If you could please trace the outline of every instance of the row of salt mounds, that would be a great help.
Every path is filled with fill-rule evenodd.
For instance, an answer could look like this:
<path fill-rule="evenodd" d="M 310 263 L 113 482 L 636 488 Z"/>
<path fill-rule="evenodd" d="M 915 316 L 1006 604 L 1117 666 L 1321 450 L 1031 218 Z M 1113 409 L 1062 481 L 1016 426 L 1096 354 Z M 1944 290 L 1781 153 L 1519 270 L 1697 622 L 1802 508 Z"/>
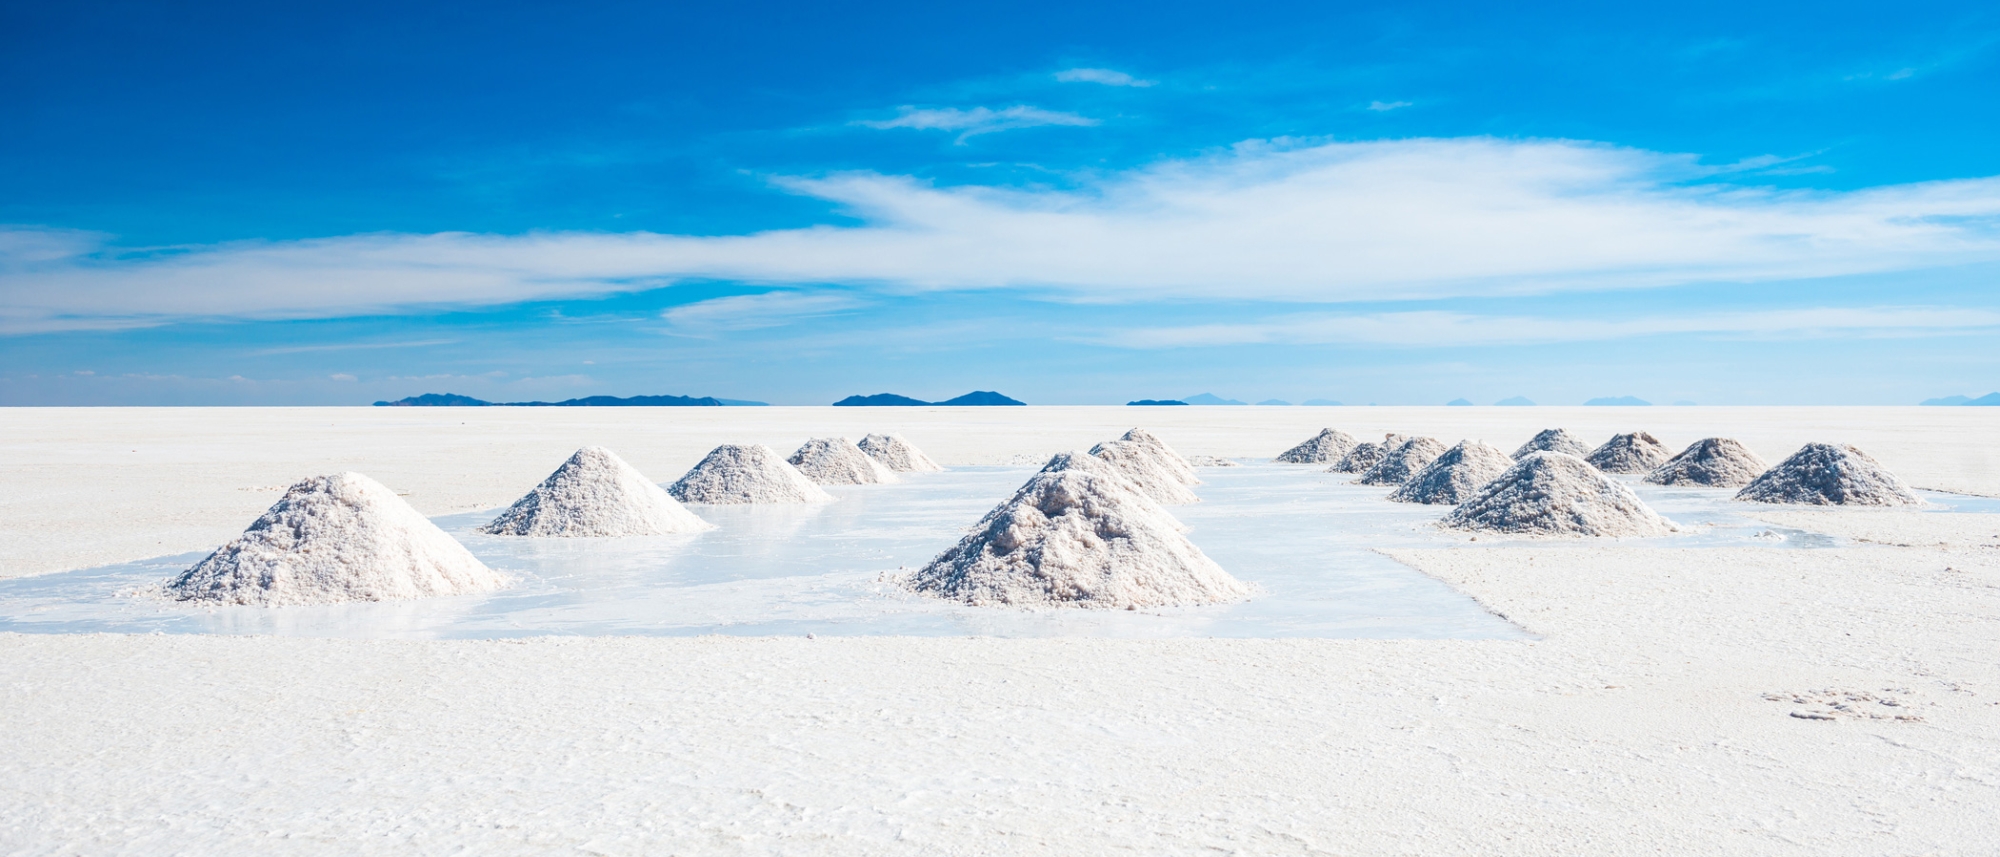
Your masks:
<path fill-rule="evenodd" d="M 1362 442 L 1355 445 L 1337 462 L 1327 472 L 1354 473 L 1364 473 L 1378 463 L 1390 452 L 1409 439 L 1404 436 L 1392 433 L 1386 434 L 1383 443 Z"/>
<path fill-rule="evenodd" d="M 1662 485 L 1696 485 L 1720 487 L 1738 487 L 1746 485 L 1767 469 L 1766 462 L 1738 441 L 1726 438 L 1707 438 L 1696 442 L 1655 469 L 1644 478 L 1646 482 Z"/>
<path fill-rule="evenodd" d="M 1005 502 L 987 514 L 962 540 L 901 582 L 918 593 L 984 607 L 1129 609 L 1210 604 L 1241 600 L 1252 589 L 1226 572 L 1183 535 L 1181 523 L 1122 477 L 1075 460 L 1088 457 L 1074 454 L 1061 469 L 1040 471 Z"/>
<path fill-rule="evenodd" d="M 1537 451 L 1556 452 L 1581 457 L 1588 455 L 1591 450 L 1589 446 L 1561 428 L 1544 429 L 1514 452 L 1512 457 L 1517 460 Z"/>
<path fill-rule="evenodd" d="M 1479 488 L 1505 472 L 1516 462 L 1501 449 L 1475 441 L 1462 441 L 1425 466 L 1389 496 L 1391 501 L 1430 504 L 1457 504 L 1469 497 Z"/>
<path fill-rule="evenodd" d="M 494 535 L 545 537 L 603 537 L 660 535 L 698 532 L 715 528 L 682 506 L 662 488 L 606 448 L 588 447 L 579 450 L 539 485 L 478 531 Z"/>
<path fill-rule="evenodd" d="M 1151 434 L 1135 428 L 1119 439 L 1098 444 L 1090 450 L 1089 455 L 1113 465 L 1139 491 L 1157 503 L 1172 505 L 1182 505 L 1200 502 L 1199 498 L 1188 486 L 1200 483 L 1191 465 L 1176 452 Z"/>
<path fill-rule="evenodd" d="M 274 607 L 395 600 L 485 592 L 504 588 L 507 579 L 484 565 L 467 550 L 379 482 L 357 473 L 344 472 L 300 481 L 249 528 L 196 565 L 162 585 L 162 595 L 177 600 Z"/>
<path fill-rule="evenodd" d="M 1308 464 L 1337 462 L 1347 455 L 1358 443 L 1355 438 L 1332 428 L 1325 428 L 1315 436 L 1282 453 L 1273 460 L 1277 462 Z"/>
<path fill-rule="evenodd" d="M 1921 505 L 1925 502 L 1877 461 L 1854 446 L 1810 443 L 1785 460 L 1756 478 L 1735 495 L 1737 499 L 1768 503 L 1888 506 Z"/>
<path fill-rule="evenodd" d="M 1366 485 L 1400 485 L 1449 450 L 1442 442 L 1430 437 L 1415 437 L 1404 442 L 1390 451 L 1379 461 L 1362 474 L 1356 483 Z"/>
<path fill-rule="evenodd" d="M 807 441 L 788 459 L 789 463 L 814 482 L 823 485 L 833 484 L 849 485 L 894 483 L 902 481 L 885 466 L 846 438 L 815 438 Z"/>
<path fill-rule="evenodd" d="M 711 504 L 787 504 L 831 502 L 835 499 L 766 445 L 725 445 L 717 447 L 668 490 L 672 496 L 686 503 Z"/>
<path fill-rule="evenodd" d="M 868 434 L 858 445 L 866 454 L 893 472 L 937 472 L 945 470 L 899 435 Z"/>
<path fill-rule="evenodd" d="M 1676 531 L 1676 526 L 1647 507 L 1632 491 L 1576 456 L 1551 452 L 1534 452 L 1523 458 L 1498 477 L 1475 491 L 1438 524 L 1447 529 L 1553 536 L 1654 536 Z"/>
<path fill-rule="evenodd" d="M 1642 431 L 1616 435 L 1585 457 L 1586 461 L 1607 473 L 1628 474 L 1651 472 L 1670 458 L 1671 454 L 1663 444 L 1647 432 Z"/>

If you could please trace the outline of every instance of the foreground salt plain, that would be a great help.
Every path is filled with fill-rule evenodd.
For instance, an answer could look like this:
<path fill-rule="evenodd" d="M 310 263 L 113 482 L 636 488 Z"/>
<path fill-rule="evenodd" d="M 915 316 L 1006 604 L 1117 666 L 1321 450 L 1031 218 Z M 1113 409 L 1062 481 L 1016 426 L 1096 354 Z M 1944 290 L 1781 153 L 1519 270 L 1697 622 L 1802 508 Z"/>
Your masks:
<path fill-rule="evenodd" d="M 1756 513 L 1771 524 L 1831 535 L 1839 546 L 1812 550 L 1650 546 L 1393 549 L 1394 558 L 1449 584 L 1529 632 L 1512 640 L 1160 640 L 937 638 L 541 638 L 507 641 L 400 641 L 218 636 L 0 635 L 0 846 L 14 853 L 339 853 L 455 849 L 486 853 L 1190 853 L 1982 853 L 2000 832 L 2000 515 L 1782 509 Z M 1976 409 L 1027 409 L 960 410 L 442 411 L 13 411 L 5 416 L 0 567 L 27 575 L 201 549 L 233 535 L 293 477 L 343 467 L 376 474 L 432 516 L 502 505 L 578 445 L 607 444 L 657 479 L 670 479 L 716 442 L 747 439 L 787 449 L 810 435 L 900 430 L 946 465 L 996 464 L 1084 445 L 1142 422 L 1187 454 L 1267 457 L 1329 423 L 1355 434 L 1392 430 L 1510 445 L 1551 424 L 1594 438 L 1643 427 L 1677 447 L 1709 433 L 1738 437 L 1774 460 L 1809 439 L 1860 444 L 1918 487 L 2000 495 L 2000 416 Z"/>

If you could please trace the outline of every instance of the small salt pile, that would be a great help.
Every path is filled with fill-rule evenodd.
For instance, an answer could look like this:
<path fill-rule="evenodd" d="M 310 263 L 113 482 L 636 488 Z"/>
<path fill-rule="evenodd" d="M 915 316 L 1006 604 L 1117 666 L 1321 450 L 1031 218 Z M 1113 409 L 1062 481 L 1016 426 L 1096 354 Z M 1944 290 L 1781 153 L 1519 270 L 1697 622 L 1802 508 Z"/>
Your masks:
<path fill-rule="evenodd" d="M 1400 485 L 1449 449 L 1442 442 L 1430 437 L 1416 437 L 1408 440 L 1388 452 L 1374 465 L 1362 473 L 1356 483 L 1367 485 Z"/>
<path fill-rule="evenodd" d="M 1158 503 L 1170 505 L 1182 505 L 1200 502 L 1200 498 L 1186 485 L 1162 458 L 1155 449 L 1144 444 L 1126 440 L 1116 440 L 1097 444 L 1087 456 L 1099 460 L 1114 468 L 1141 493 Z M 1058 455 L 1056 461 L 1071 460 Z"/>
<path fill-rule="evenodd" d="M 835 499 L 767 446 L 725 444 L 715 448 L 698 464 L 667 490 L 681 502 L 704 504 L 787 504 L 831 502 Z"/>
<path fill-rule="evenodd" d="M 1432 461 L 1388 496 L 1391 501 L 1430 504 L 1457 504 L 1473 494 L 1477 489 L 1501 475 L 1514 464 L 1514 460 L 1501 449 L 1475 441 L 1463 441 Z"/>
<path fill-rule="evenodd" d="M 1885 506 L 1923 505 L 1924 501 L 1877 461 L 1854 446 L 1810 443 L 1785 460 L 1756 478 L 1735 495 L 1737 499 L 1768 503 Z"/>
<path fill-rule="evenodd" d="M 1224 571 L 1181 533 L 1182 527 L 1165 509 L 1131 487 L 1129 481 L 1080 465 L 1037 473 L 1006 502 L 989 512 L 965 538 L 901 582 L 918 593 L 980 607 L 1128 609 L 1200 605 L 1242 600 L 1252 589 Z"/>
<path fill-rule="evenodd" d="M 1355 445 L 1330 468 L 1327 472 L 1354 473 L 1364 473 L 1380 461 L 1389 453 L 1408 439 L 1404 436 L 1392 433 L 1386 435 L 1382 443 L 1363 442 Z"/>
<path fill-rule="evenodd" d="M 662 489 L 609 450 L 601 447 L 589 447 L 579 450 L 545 480 L 479 531 L 494 535 L 545 537 L 605 537 L 660 535 L 698 532 L 715 528 L 692 513 Z"/>
<path fill-rule="evenodd" d="M 1697 485 L 1723 487 L 1737 487 L 1746 485 L 1767 469 L 1767 463 L 1738 441 L 1726 438 L 1706 438 L 1695 443 L 1655 469 L 1644 478 L 1646 482 L 1662 485 Z"/>
<path fill-rule="evenodd" d="M 823 485 L 833 484 L 848 485 L 896 483 L 901 481 L 893 472 L 846 438 L 815 438 L 807 441 L 787 461 L 814 482 Z"/>
<path fill-rule="evenodd" d="M 1629 474 L 1650 472 L 1665 462 L 1672 455 L 1663 444 L 1648 433 L 1642 431 L 1616 435 L 1585 457 L 1586 461 L 1607 473 Z"/>
<path fill-rule="evenodd" d="M 1467 498 L 1438 524 L 1448 529 L 1554 536 L 1652 536 L 1674 532 L 1676 526 L 1647 507 L 1632 491 L 1576 456 L 1551 452 L 1532 452 Z"/>
<path fill-rule="evenodd" d="M 1324 428 L 1319 434 L 1282 453 L 1275 458 L 1275 462 L 1309 464 L 1338 462 L 1359 443 L 1355 438 L 1332 428 Z"/>
<path fill-rule="evenodd" d="M 857 445 L 867 454 L 893 472 L 936 472 L 945 470 L 900 435 L 869 434 Z"/>
<path fill-rule="evenodd" d="M 1183 485 L 1198 485 L 1203 483 L 1195 473 L 1190 462 L 1160 439 L 1141 428 L 1134 427 L 1120 437 L 1120 441 L 1136 444 L 1148 450 L 1160 468 L 1167 472 Z"/>
<path fill-rule="evenodd" d="M 242 534 L 160 588 L 164 596 L 176 600 L 273 607 L 395 600 L 485 592 L 505 587 L 506 579 L 480 562 L 472 554 L 380 483 L 358 473 L 346 472 L 306 479 L 290 487 L 284 496 Z"/>
<path fill-rule="evenodd" d="M 1561 428 L 1554 428 L 1541 431 L 1530 440 L 1514 452 L 1512 457 L 1517 460 L 1537 451 L 1551 451 L 1581 457 L 1589 455 L 1590 447 Z"/>

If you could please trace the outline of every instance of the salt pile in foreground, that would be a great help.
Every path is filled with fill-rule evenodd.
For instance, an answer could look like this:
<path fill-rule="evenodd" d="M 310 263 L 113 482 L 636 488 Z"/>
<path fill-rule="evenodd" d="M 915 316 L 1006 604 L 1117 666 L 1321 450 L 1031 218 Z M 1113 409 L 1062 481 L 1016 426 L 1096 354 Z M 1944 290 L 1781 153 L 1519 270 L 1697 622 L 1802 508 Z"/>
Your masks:
<path fill-rule="evenodd" d="M 1645 505 L 1630 489 L 1606 476 L 1594 466 L 1572 455 L 1534 451 L 1477 491 L 1446 516 L 1438 525 L 1447 529 L 1550 536 L 1654 536 L 1675 532 L 1675 526 Z"/>
<path fill-rule="evenodd" d="M 1351 436 L 1331 428 L 1325 428 L 1315 436 L 1282 453 L 1275 458 L 1275 462 L 1309 464 L 1338 462 L 1357 445 L 1358 441 Z"/>
<path fill-rule="evenodd" d="M 1196 503 L 1201 500 L 1188 486 L 1200 483 L 1191 464 L 1159 439 L 1136 427 L 1117 440 L 1101 443 L 1091 449 L 1089 454 L 1116 467 L 1124 477 L 1143 494 L 1157 503 L 1175 505 Z"/>
<path fill-rule="evenodd" d="M 1648 473 L 1663 464 L 1671 455 L 1663 444 L 1648 433 L 1642 431 L 1616 435 L 1584 458 L 1592 465 L 1607 473 L 1627 474 Z"/>
<path fill-rule="evenodd" d="M 791 504 L 832 502 L 834 498 L 768 447 L 761 445 L 725 445 L 716 448 L 669 489 L 670 494 L 683 502 L 703 504 Z"/>
<path fill-rule="evenodd" d="M 1388 452 L 1378 462 L 1363 473 L 1356 483 L 1366 485 L 1399 485 L 1449 450 L 1441 441 L 1427 437 L 1416 437 L 1408 440 Z"/>
<path fill-rule="evenodd" d="M 1457 504 L 1469 497 L 1478 489 L 1507 471 L 1516 462 L 1501 449 L 1474 441 L 1463 441 L 1429 463 L 1388 496 L 1391 501 L 1430 504 Z"/>
<path fill-rule="evenodd" d="M 968 536 L 901 582 L 918 593 L 979 606 L 1124 609 L 1201 605 L 1240 600 L 1252 589 L 1223 570 L 1181 533 L 1182 526 L 1165 509 L 1138 491 L 1128 481 L 1077 461 L 1074 466 L 1037 473 L 1008 500 L 986 515 Z"/>
<path fill-rule="evenodd" d="M 505 587 L 506 579 L 477 560 L 472 554 L 380 483 L 358 473 L 345 472 L 305 480 L 295 485 L 241 535 L 161 587 L 165 596 L 176 600 L 273 607 L 395 600 L 485 592 Z"/>
<path fill-rule="evenodd" d="M 945 469 L 929 458 L 920 450 L 899 435 L 869 434 L 857 445 L 863 452 L 893 472 L 938 472 Z"/>
<path fill-rule="evenodd" d="M 1925 502 L 1878 462 L 1857 448 L 1847 445 L 1809 443 L 1784 461 L 1759 476 L 1737 493 L 1736 499 L 1768 503 L 1883 506 L 1921 505 Z"/>
<path fill-rule="evenodd" d="M 494 535 L 542 537 L 612 537 L 662 535 L 699 532 L 715 528 L 682 506 L 664 490 L 606 448 L 588 447 L 579 450 L 539 485 L 478 531 Z"/>
<path fill-rule="evenodd" d="M 1556 452 L 1581 457 L 1589 455 L 1591 447 L 1559 427 L 1541 431 L 1515 451 L 1512 457 L 1517 460 L 1537 451 Z"/>
<path fill-rule="evenodd" d="M 1738 441 L 1727 438 L 1707 438 L 1696 442 L 1658 467 L 1645 477 L 1646 482 L 1662 485 L 1696 485 L 1722 487 L 1738 487 L 1748 484 L 1767 469 L 1767 463 Z"/>
<path fill-rule="evenodd" d="M 893 483 L 901 481 L 895 474 L 852 442 L 844 438 L 811 438 L 791 456 L 788 462 L 817 484 L 837 484 L 848 485 Z"/>
<path fill-rule="evenodd" d="M 1357 473 L 1364 473 L 1378 463 L 1390 452 L 1405 442 L 1408 438 L 1393 433 L 1386 435 L 1380 444 L 1369 442 L 1358 443 L 1344 456 L 1330 468 L 1328 472 Z"/>

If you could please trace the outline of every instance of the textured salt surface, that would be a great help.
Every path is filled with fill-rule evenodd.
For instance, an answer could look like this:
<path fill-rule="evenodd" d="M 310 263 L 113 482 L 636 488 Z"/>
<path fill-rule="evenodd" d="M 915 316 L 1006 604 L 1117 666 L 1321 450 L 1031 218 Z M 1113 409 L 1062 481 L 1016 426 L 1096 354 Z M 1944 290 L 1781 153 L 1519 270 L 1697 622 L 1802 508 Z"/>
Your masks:
<path fill-rule="evenodd" d="M 1088 455 L 1118 470 L 1126 480 L 1140 492 L 1157 503 L 1172 505 L 1182 505 L 1200 502 L 1200 498 L 1177 474 L 1155 447 L 1127 440 L 1115 440 L 1101 443 L 1092 448 Z M 1057 459 L 1065 462 L 1073 460 L 1073 454 L 1065 454 Z"/>
<path fill-rule="evenodd" d="M 1512 457 L 1517 460 L 1537 451 L 1551 451 L 1581 457 L 1588 455 L 1592 448 L 1560 427 L 1541 431 L 1515 451 Z"/>
<path fill-rule="evenodd" d="M 1925 502 L 1878 462 L 1854 446 L 1810 443 L 1748 484 L 1735 496 L 1739 499 L 1767 503 L 1882 506 L 1921 505 Z"/>
<path fill-rule="evenodd" d="M 1656 536 L 1675 531 L 1674 525 L 1645 505 L 1630 488 L 1615 481 L 1581 459 L 1561 453 L 1535 452 L 1525 457 L 1452 510 L 1439 525 L 1447 529 L 1553 536 Z"/>
<path fill-rule="evenodd" d="M 848 485 L 893 483 L 901 481 L 891 470 L 846 438 L 815 438 L 807 441 L 787 461 L 814 482 L 823 485 Z"/>
<path fill-rule="evenodd" d="M 1767 469 L 1767 463 L 1742 444 L 1730 438 L 1707 438 L 1696 442 L 1655 469 L 1644 478 L 1646 482 L 1662 485 L 1699 485 L 1717 487 L 1738 487 L 1746 485 Z"/>
<path fill-rule="evenodd" d="M 1357 445 L 1358 441 L 1353 437 L 1332 428 L 1324 428 L 1315 436 L 1282 453 L 1275 458 L 1276 462 L 1309 464 L 1338 462 Z"/>
<path fill-rule="evenodd" d="M 1628 474 L 1647 473 L 1658 467 L 1670 457 L 1670 453 L 1663 444 L 1651 435 L 1643 431 L 1616 435 L 1584 458 L 1587 462 L 1607 473 Z"/>
<path fill-rule="evenodd" d="M 1330 468 L 1327 472 L 1354 473 L 1364 473 L 1379 462 L 1390 452 L 1408 439 L 1402 435 L 1389 433 L 1381 443 L 1363 442 L 1355 445 Z"/>
<path fill-rule="evenodd" d="M 1375 464 L 1362 473 L 1356 483 L 1366 485 L 1400 485 L 1449 449 L 1441 441 L 1427 437 L 1419 437 L 1410 439 L 1391 449 Z"/>
<path fill-rule="evenodd" d="M 504 587 L 507 581 L 385 487 L 362 474 L 347 472 L 307 479 L 291 487 L 282 498 L 240 536 L 160 587 L 164 596 L 176 600 L 269 607 L 410 599 L 490 591 Z"/>
<path fill-rule="evenodd" d="M 761 445 L 725 445 L 717 447 L 669 489 L 670 494 L 683 502 L 714 505 L 824 503 L 834 498 L 768 447 Z"/>
<path fill-rule="evenodd" d="M 857 445 L 868 455 L 893 472 L 938 472 L 944 469 L 900 435 L 870 433 Z"/>
<path fill-rule="evenodd" d="M 1036 608 L 1069 607 L 1116 609 L 1193 606 L 1239 600 L 1250 595 L 1250 588 L 1221 569 L 1181 533 L 1182 527 L 1166 510 L 1124 481 L 1077 467 L 1035 474 L 1014 496 L 985 516 L 970 534 L 902 582 L 913 591 L 975 606 Z"/>
<path fill-rule="evenodd" d="M 1119 440 L 1140 445 L 1151 453 L 1159 468 L 1171 475 L 1182 484 L 1190 486 L 1202 484 L 1189 461 L 1159 438 L 1142 428 L 1135 427 L 1127 431 Z"/>
<path fill-rule="evenodd" d="M 1506 472 L 1516 462 L 1502 450 L 1476 441 L 1462 441 L 1429 463 L 1389 495 L 1391 501 L 1427 504 L 1456 504 L 1471 496 L 1475 490 Z"/>
<path fill-rule="evenodd" d="M 485 534 L 539 537 L 626 537 L 700 532 L 714 528 L 681 505 L 668 493 L 606 448 L 588 447 L 578 450 L 550 476 L 481 530 Z"/>

